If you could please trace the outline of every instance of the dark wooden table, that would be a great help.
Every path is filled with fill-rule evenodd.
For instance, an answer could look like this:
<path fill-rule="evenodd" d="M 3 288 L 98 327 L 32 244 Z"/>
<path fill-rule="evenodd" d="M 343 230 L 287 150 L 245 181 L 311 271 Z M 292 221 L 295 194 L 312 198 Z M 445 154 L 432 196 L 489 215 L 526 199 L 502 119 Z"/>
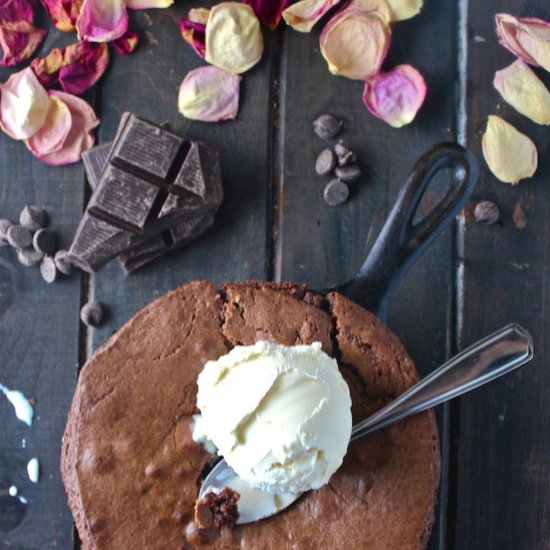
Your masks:
<path fill-rule="evenodd" d="M 216 282 L 254 278 L 305 282 L 318 288 L 349 280 L 363 260 L 413 162 L 424 149 L 441 140 L 464 142 L 481 160 L 481 179 L 470 204 L 409 274 L 392 303 L 388 323 L 401 338 L 422 373 L 428 373 L 456 351 L 512 320 L 530 329 L 536 344 L 536 360 L 528 367 L 439 409 L 443 472 L 437 519 L 429 549 L 550 549 L 550 376 L 548 372 L 550 329 L 545 312 L 550 303 L 550 130 L 530 122 L 504 103 L 492 86 L 493 72 L 514 60 L 497 42 L 492 16 L 498 11 L 550 19 L 548 0 L 499 0 L 444 2 L 428 0 L 421 16 L 395 26 L 387 67 L 407 61 L 423 71 L 429 86 L 427 100 L 415 123 L 398 131 L 371 117 L 361 104 L 361 83 L 331 76 L 319 52 L 318 31 L 306 36 L 284 29 L 267 34 L 264 60 L 242 80 L 242 107 L 235 123 L 195 124 L 178 115 L 176 102 L 178 86 L 188 70 L 202 63 L 180 37 L 176 19 L 192 5 L 181 2 L 171 9 L 132 13 L 132 25 L 141 35 L 140 49 L 126 59 L 115 54 L 107 74 L 88 96 L 102 120 L 97 136 L 100 143 L 113 138 L 121 113 L 129 110 L 156 121 L 169 123 L 178 131 L 216 146 L 221 153 L 226 198 L 214 227 L 194 244 L 127 278 L 114 262 L 95 276 L 74 276 L 48 286 L 37 270 L 19 266 L 11 249 L 0 247 L 0 381 L 36 399 L 36 419 L 31 429 L 16 420 L 8 402 L 0 395 L 0 548 L 74 548 L 75 536 L 59 473 L 60 440 L 79 369 L 88 356 L 141 307 L 175 286 L 203 277 Z M 0 135 L 0 217 L 16 218 L 26 203 L 46 206 L 63 248 L 69 244 L 88 196 L 81 165 L 51 168 L 34 159 L 21 144 Z M 324 144 L 312 136 L 311 121 L 327 110 L 345 120 L 344 139 L 359 153 L 367 173 L 345 206 L 330 209 L 322 200 L 323 180 L 313 172 L 314 159 Z M 535 178 L 512 188 L 496 181 L 481 159 L 480 140 L 489 113 L 499 113 L 538 143 L 541 164 Z M 90 297 L 109 305 L 110 321 L 99 330 L 88 330 L 79 324 L 79 308 Z M 502 213 L 500 224 L 486 228 L 473 222 L 474 202 L 485 198 L 497 201 Z M 32 455 L 40 458 L 42 473 L 39 484 L 29 483 L 24 466 Z M 73 41 L 75 37 L 51 31 L 41 51 Z M 12 483 L 30 500 L 26 509 L 6 494 Z M 521 207 L 527 217 L 527 226 L 519 230 L 512 216 Z M 13 71 L 0 70 L 1 82 Z"/>

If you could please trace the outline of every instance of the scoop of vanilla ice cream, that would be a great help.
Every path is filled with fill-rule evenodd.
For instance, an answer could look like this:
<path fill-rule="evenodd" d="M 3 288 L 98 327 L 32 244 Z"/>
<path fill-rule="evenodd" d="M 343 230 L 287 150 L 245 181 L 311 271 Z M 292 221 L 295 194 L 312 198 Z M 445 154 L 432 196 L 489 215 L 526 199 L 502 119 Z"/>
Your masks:
<path fill-rule="evenodd" d="M 204 436 L 215 444 L 223 457 L 239 476 L 253 485 L 274 492 L 300 492 L 321 487 L 339 467 L 347 450 L 352 427 L 350 393 L 335 360 L 322 351 L 320 343 L 290 347 L 261 340 L 252 346 L 238 346 L 217 360 L 207 362 L 198 379 L 198 406 L 203 416 L 197 426 L 202 434 L 193 434 L 198 441 Z"/>

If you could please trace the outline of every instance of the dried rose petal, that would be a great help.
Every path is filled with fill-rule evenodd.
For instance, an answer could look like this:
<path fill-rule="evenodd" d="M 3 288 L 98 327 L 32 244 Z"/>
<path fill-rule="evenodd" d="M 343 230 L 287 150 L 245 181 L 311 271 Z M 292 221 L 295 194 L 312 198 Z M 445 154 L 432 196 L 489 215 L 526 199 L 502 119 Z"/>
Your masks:
<path fill-rule="evenodd" d="M 125 0 L 127 8 L 136 10 L 154 8 L 165 8 L 171 6 L 175 0 Z"/>
<path fill-rule="evenodd" d="M 536 66 L 541 66 L 550 72 L 550 23 L 541 19 L 533 18 L 517 18 L 509 14 L 501 13 L 495 15 L 496 28 L 500 43 L 509 50 L 521 59 L 526 62 Z"/>
<path fill-rule="evenodd" d="M 12 66 L 17 64 L 31 56 L 40 44 L 47 33 L 45 29 L 37 29 L 33 24 L 35 5 L 29 0 L 0 0 L 0 45 L 4 54 L 0 64 L 4 66 Z"/>
<path fill-rule="evenodd" d="M 139 39 L 138 33 L 132 30 L 128 30 L 123 36 L 111 42 L 111 44 L 118 53 L 122 55 L 127 55 L 133 52 L 137 46 Z"/>
<path fill-rule="evenodd" d="M 246 4 L 250 5 L 253 9 L 256 15 L 262 24 L 273 30 L 277 27 L 281 19 L 282 14 L 285 9 L 290 4 L 291 0 L 241 0 Z"/>
<path fill-rule="evenodd" d="M 46 119 L 51 102 L 47 93 L 31 69 L 27 68 L 14 74 L 4 83 L 0 85 L 0 128 L 14 139 L 25 139 L 30 137 L 38 131 Z"/>
<path fill-rule="evenodd" d="M 204 66 L 189 72 L 181 84 L 178 99 L 178 108 L 182 115 L 189 119 L 212 122 L 234 119 L 237 115 L 239 104 L 239 85 L 241 77 L 235 74 L 213 66 Z"/>
<path fill-rule="evenodd" d="M 36 156 L 44 155 L 58 151 L 62 148 L 72 125 L 72 119 L 70 111 L 66 104 L 57 97 L 51 95 L 51 105 L 44 123 L 36 133 L 25 141 L 27 148 Z"/>
<path fill-rule="evenodd" d="M 282 15 L 287 24 L 299 32 L 310 32 L 319 19 L 333 7 L 338 4 L 341 0 L 300 0 L 289 7 L 284 11 Z"/>
<path fill-rule="evenodd" d="M 206 49 L 206 24 L 211 10 L 202 8 L 190 10 L 187 18 L 179 18 L 178 23 L 179 23 L 182 36 L 187 43 L 191 45 L 198 55 L 202 58 L 204 58 Z"/>
<path fill-rule="evenodd" d="M 525 52 L 534 60 L 536 64 L 550 72 L 550 23 L 539 19 L 529 18 L 525 18 L 520 20 L 524 25 L 520 28 L 517 34 L 517 41 Z"/>
<path fill-rule="evenodd" d="M 378 11 L 369 11 L 360 5 L 368 2 L 352 2 L 329 21 L 322 31 L 320 37 L 321 52 L 328 64 L 331 73 L 358 80 L 366 80 L 378 72 L 385 57 L 391 41 L 391 31 L 385 19 L 386 14 Z"/>
<path fill-rule="evenodd" d="M 421 74 L 413 67 L 409 65 L 400 65 L 386 73 L 378 73 L 366 82 L 363 95 L 363 100 L 365 105 L 373 115 L 381 119 L 393 127 L 400 127 L 410 123 L 415 117 L 425 98 L 427 87 Z"/>
<path fill-rule="evenodd" d="M 77 162 L 80 160 L 82 152 L 92 147 L 94 143 L 94 137 L 91 132 L 100 122 L 90 105 L 82 99 L 70 94 L 61 91 L 51 90 L 49 95 L 57 97 L 68 107 L 71 115 L 71 127 L 61 148 L 54 152 L 38 156 L 39 159 L 48 164 L 57 165 L 67 164 Z"/>
<path fill-rule="evenodd" d="M 243 73 L 255 65 L 261 58 L 263 51 L 263 38 L 259 21 L 252 8 L 248 5 L 235 2 L 223 2 L 216 5 L 210 10 L 206 28 L 206 43 L 205 60 L 211 64 L 237 74 Z"/>
<path fill-rule="evenodd" d="M 412 18 L 420 12 L 423 6 L 423 0 L 386 0 L 389 7 L 392 21 L 399 21 Z"/>
<path fill-rule="evenodd" d="M 48 31 L 41 29 L 33 28 L 27 32 L 14 32 L 6 29 L 0 25 L 0 47 L 4 53 L 2 60 L 0 61 L 0 65 L 5 66 L 13 66 L 29 58 L 39 46 Z"/>
<path fill-rule="evenodd" d="M 550 125 L 550 92 L 524 61 L 518 59 L 508 67 L 496 72 L 493 84 L 507 103 L 511 105 L 522 114 L 538 124 L 546 125 Z"/>
<path fill-rule="evenodd" d="M 46 9 L 54 25 L 58 30 L 68 32 L 76 30 L 76 23 L 82 6 L 83 0 L 40 0 Z"/>
<path fill-rule="evenodd" d="M 109 53 L 107 45 L 87 42 L 78 42 L 62 49 L 58 48 L 53 49 L 46 57 L 34 59 L 31 63 L 31 67 L 43 85 L 48 88 L 59 83 L 64 91 L 75 94 L 81 94 L 97 82 L 107 68 L 109 60 Z"/>
<path fill-rule="evenodd" d="M 124 0 L 84 0 L 77 23 L 78 39 L 82 41 L 101 42 L 109 42 L 121 37 L 128 31 L 128 14 Z"/>
<path fill-rule="evenodd" d="M 366 14 L 372 14 L 376 13 L 387 25 L 391 22 L 391 14 L 387 0 L 348 0 L 343 10 L 351 9 L 360 11 Z"/>
<path fill-rule="evenodd" d="M 529 178 L 535 173 L 538 163 L 537 149 L 531 139 L 518 131 L 511 125 L 498 116 L 489 115 L 486 130 L 482 139 L 482 148 L 484 157 L 492 173 L 502 182 L 514 184 L 525 178 Z"/>

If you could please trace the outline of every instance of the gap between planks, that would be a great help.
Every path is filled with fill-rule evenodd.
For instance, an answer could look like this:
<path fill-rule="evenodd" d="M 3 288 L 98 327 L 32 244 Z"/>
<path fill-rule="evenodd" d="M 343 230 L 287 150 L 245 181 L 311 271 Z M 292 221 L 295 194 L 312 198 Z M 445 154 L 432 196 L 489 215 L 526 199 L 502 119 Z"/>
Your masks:
<path fill-rule="evenodd" d="M 456 538 L 458 479 L 458 445 L 460 429 L 460 400 L 456 399 L 444 405 L 444 420 L 446 428 L 443 432 L 444 436 L 441 443 L 442 451 L 443 474 L 446 482 L 442 481 L 440 513 L 439 521 L 441 526 L 438 544 L 440 550 L 453 549 Z M 469 0 L 459 0 L 457 4 L 457 34 L 456 41 L 457 84 L 455 125 L 457 143 L 467 146 L 467 125 L 468 49 L 468 26 Z M 462 349 L 464 302 L 464 257 L 466 222 L 464 209 L 457 216 L 454 228 L 454 257 L 455 263 L 454 296 L 448 331 L 449 340 L 447 353 L 452 356 Z"/>

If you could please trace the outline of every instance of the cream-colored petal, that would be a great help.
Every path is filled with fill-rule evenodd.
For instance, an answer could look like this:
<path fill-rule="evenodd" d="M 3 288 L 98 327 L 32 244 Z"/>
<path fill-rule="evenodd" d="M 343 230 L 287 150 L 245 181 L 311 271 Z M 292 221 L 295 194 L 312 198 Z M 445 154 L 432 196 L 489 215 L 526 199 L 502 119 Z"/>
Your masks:
<path fill-rule="evenodd" d="M 483 155 L 492 173 L 503 183 L 517 184 L 520 180 L 534 176 L 538 165 L 538 155 L 536 147 L 530 138 L 516 130 L 512 125 L 495 115 L 489 115 L 487 125 L 482 141 L 482 147 Z"/>
<path fill-rule="evenodd" d="M 27 68 L 22 71 L 12 74 L 8 80 L 0 85 L 0 128 L 14 139 L 27 139 L 36 133 L 45 121 L 51 105 L 50 97 L 45 89 L 40 83 L 31 68 Z"/>
<path fill-rule="evenodd" d="M 420 12 L 423 6 L 423 0 L 387 0 L 389 7 L 392 21 L 399 21 L 412 18 Z"/>
<path fill-rule="evenodd" d="M 300 32 L 310 32 L 313 27 L 316 23 L 324 14 L 342 0 L 301 0 L 291 5 L 283 11 L 282 15 L 286 23 L 294 29 Z"/>
<path fill-rule="evenodd" d="M 203 66 L 189 72 L 181 84 L 178 97 L 178 107 L 181 114 L 186 118 L 208 122 L 215 122 L 233 119 L 237 116 L 239 104 L 239 86 L 241 77 L 235 74 L 213 66 Z"/>
<path fill-rule="evenodd" d="M 210 10 L 208 21 L 206 25 L 206 45 L 205 60 L 213 65 L 233 73 L 239 74 L 248 70 L 258 63 L 263 53 L 263 37 L 258 19 L 250 6 L 236 2 L 223 2 L 216 5 Z"/>
<path fill-rule="evenodd" d="M 326 60 L 331 73 L 357 80 L 366 80 L 378 72 L 386 55 L 391 39 L 391 32 L 389 27 L 376 12 L 366 13 L 356 8 L 348 8 L 339 13 L 329 21 L 321 33 L 320 38 L 321 53 Z"/>
<path fill-rule="evenodd" d="M 539 124 L 544 125 L 550 125 L 550 92 L 526 63 L 519 59 L 507 67 L 496 72 L 493 84 L 505 101 L 514 107 L 517 111 Z"/>
<path fill-rule="evenodd" d="M 550 28 L 545 33 L 532 31 L 530 33 L 522 29 L 519 29 L 516 37 L 517 41 L 521 46 L 530 56 L 535 62 L 546 70 L 550 72 Z"/>

